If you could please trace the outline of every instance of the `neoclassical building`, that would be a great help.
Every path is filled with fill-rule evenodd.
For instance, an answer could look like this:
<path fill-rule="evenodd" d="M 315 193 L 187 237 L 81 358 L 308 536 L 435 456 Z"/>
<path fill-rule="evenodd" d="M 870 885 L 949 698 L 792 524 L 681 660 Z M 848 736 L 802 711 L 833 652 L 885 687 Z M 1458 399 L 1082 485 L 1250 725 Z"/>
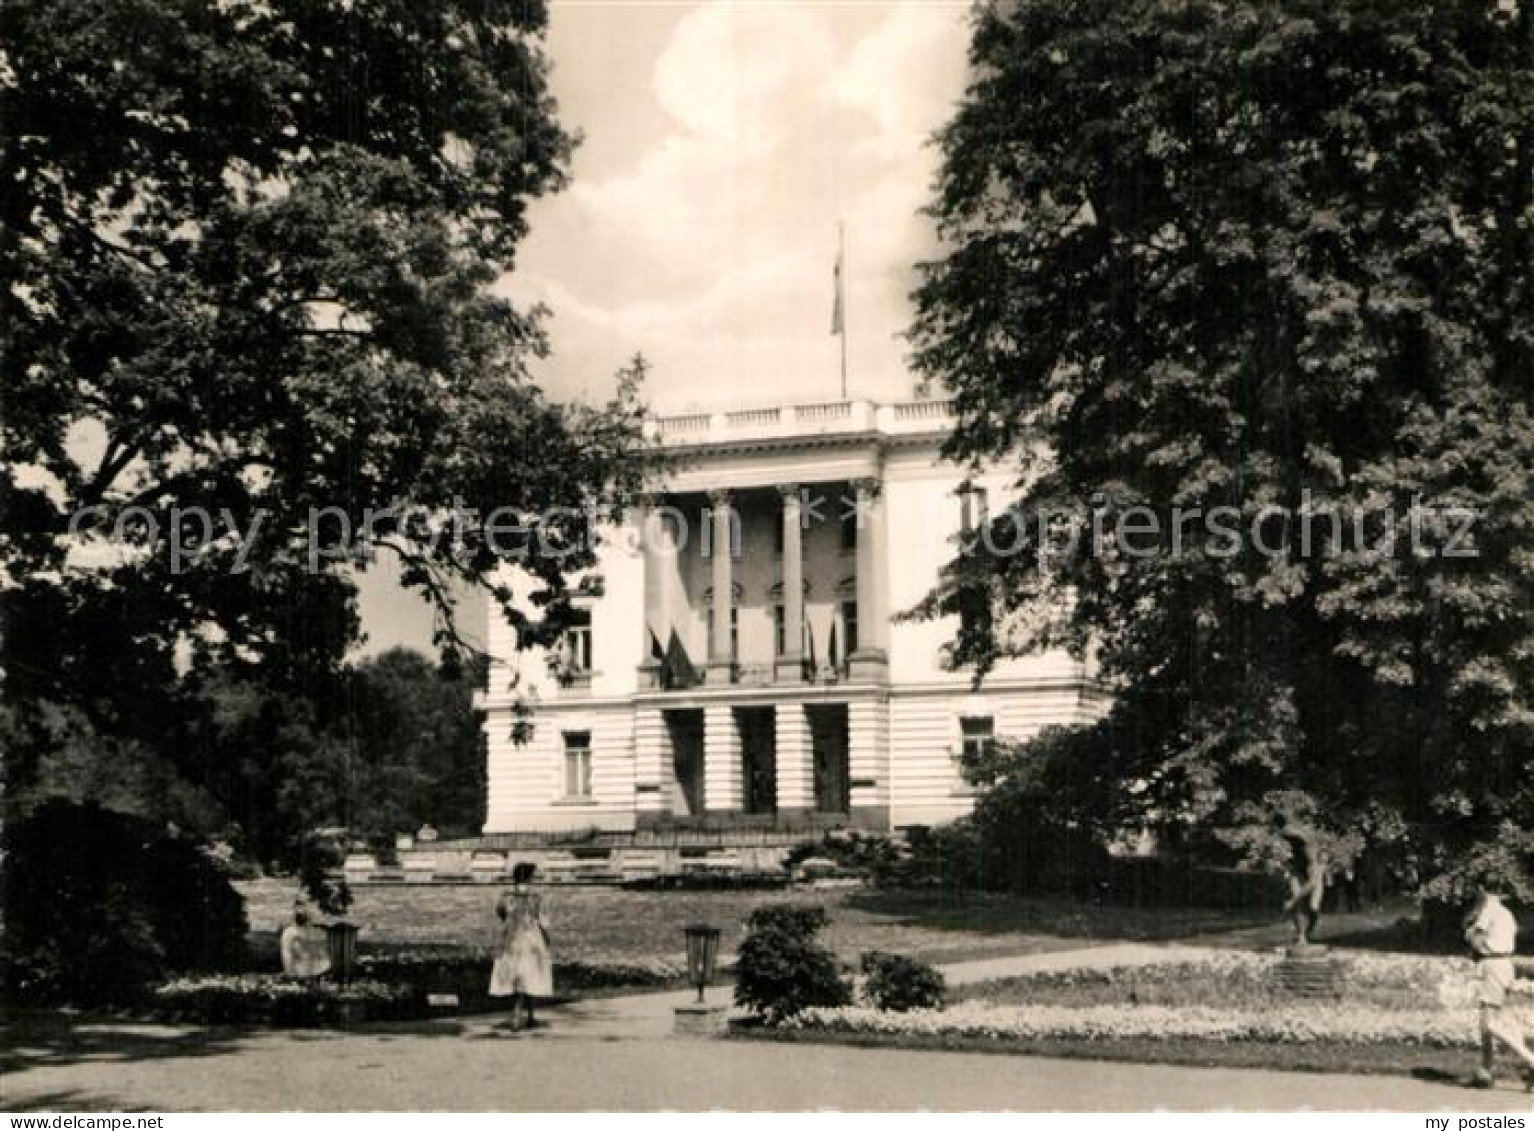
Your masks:
<path fill-rule="evenodd" d="M 1004 662 L 974 691 L 968 673 L 946 670 L 942 654 L 956 627 L 952 622 L 896 620 L 930 590 L 965 524 L 976 524 L 1008 483 L 1004 475 L 968 476 L 937 456 L 951 419 L 945 402 L 928 400 L 889 404 L 843 401 L 663 417 L 655 425 L 674 465 L 659 494 L 621 530 L 606 531 L 600 558 L 603 594 L 585 602 L 580 623 L 555 654 L 513 651 L 510 629 L 493 610 L 488 634 L 494 665 L 484 708 L 488 742 L 488 833 L 756 827 L 789 831 L 845 825 L 884 830 L 939 823 L 966 812 L 972 800 L 958 769 L 963 748 L 1097 715 L 1102 703 L 1082 665 L 1060 652 Z M 517 701 L 532 704 L 529 730 L 513 740 Z"/>

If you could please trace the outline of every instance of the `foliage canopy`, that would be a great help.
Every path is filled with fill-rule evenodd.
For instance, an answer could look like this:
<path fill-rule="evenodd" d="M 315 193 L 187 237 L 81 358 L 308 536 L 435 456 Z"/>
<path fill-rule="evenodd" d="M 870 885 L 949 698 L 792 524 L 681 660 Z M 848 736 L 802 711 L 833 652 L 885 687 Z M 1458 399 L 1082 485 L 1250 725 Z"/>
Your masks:
<path fill-rule="evenodd" d="M 1204 3 L 1023 1 L 981 7 L 973 24 L 971 87 L 940 137 L 943 167 L 932 206 L 945 254 L 924 267 L 913 334 L 917 367 L 952 392 L 961 423 L 948 448 L 958 461 L 1003 459 L 1016 469 L 1019 503 L 963 548 L 922 611 L 966 614 L 952 659 L 985 671 L 1001 656 L 1061 642 L 1093 655 L 1114 707 L 1072 745 L 1091 796 L 1077 799 L 1082 821 L 1155 826 L 1176 840 L 1224 830 L 1257 859 L 1274 852 L 1282 828 L 1313 834 L 1340 858 L 1386 840 L 1409 845 L 1425 895 L 1451 897 L 1488 871 L 1534 891 L 1534 206 L 1534 19 L 1529 3 L 1401 4 L 1382 0 Z M 1134 507 L 1149 508 L 1158 529 L 1133 543 L 1042 535 L 1038 515 L 1103 516 L 1108 531 Z M 1472 556 L 1412 552 L 1411 523 L 1441 552 L 1468 511 Z M 1362 536 L 1335 548 L 1327 515 L 1365 514 Z M 1210 513 L 1224 506 L 1241 538 L 1200 538 Z M 1296 516 L 1321 513 L 1307 553 Z M 1176 521 L 1177 509 L 1199 516 L 1192 535 Z"/>

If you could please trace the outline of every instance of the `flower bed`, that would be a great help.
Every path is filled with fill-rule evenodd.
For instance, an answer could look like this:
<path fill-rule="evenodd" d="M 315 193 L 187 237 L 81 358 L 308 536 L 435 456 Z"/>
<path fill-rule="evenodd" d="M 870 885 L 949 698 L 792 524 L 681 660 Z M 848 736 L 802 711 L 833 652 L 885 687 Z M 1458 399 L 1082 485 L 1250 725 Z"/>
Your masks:
<path fill-rule="evenodd" d="M 318 979 L 301 980 L 270 974 L 184 976 L 155 988 L 152 1004 L 157 1012 L 174 1018 L 214 1024 L 266 1024 L 284 1027 L 327 1027 L 373 1021 L 406 1019 L 418 1015 L 424 1003 L 414 986 L 359 979 L 345 985 Z"/>
<path fill-rule="evenodd" d="M 357 957 L 357 977 L 345 985 L 326 979 L 296 979 L 272 972 L 184 977 L 156 988 L 150 1006 L 159 1015 L 200 1023 L 289 1027 L 335 1027 L 379 1021 L 406 1021 L 440 1013 L 469 1014 L 505 1009 L 505 1001 L 488 996 L 490 954 L 442 947 L 368 953 Z M 665 987 L 680 984 L 684 972 L 677 963 L 619 963 L 575 962 L 555 965 L 555 985 L 559 998 L 585 993 Z"/>
<path fill-rule="evenodd" d="M 861 1007 L 809 1010 L 783 1023 L 786 1029 L 849 1033 L 911 1034 L 1016 1041 L 1068 1039 L 1086 1041 L 1150 1039 L 1192 1039 L 1215 1042 L 1382 1044 L 1444 1048 L 1475 1048 L 1478 1043 L 1475 1015 L 1468 1011 L 1422 1010 L 1369 1011 L 1331 1006 L 1297 1006 L 1259 1011 L 1165 1006 L 999 1006 L 968 1002 L 947 1009 L 896 1013 Z"/>
<path fill-rule="evenodd" d="M 1473 963 L 1463 959 L 1347 953 L 1332 956 L 1344 972 L 1345 993 L 1339 1001 L 1312 1001 L 1289 996 L 1275 981 L 1280 956 L 1231 951 L 1194 962 L 1075 968 L 961 987 L 958 1002 L 945 1009 L 892 1012 L 861 1006 L 807 1009 L 779 1024 L 739 1035 L 881 1046 L 1108 1058 L 1135 1061 L 1330 1071 L 1459 1071 L 1479 1046 Z M 1534 1020 L 1534 981 L 1516 982 L 1510 1006 Z"/>

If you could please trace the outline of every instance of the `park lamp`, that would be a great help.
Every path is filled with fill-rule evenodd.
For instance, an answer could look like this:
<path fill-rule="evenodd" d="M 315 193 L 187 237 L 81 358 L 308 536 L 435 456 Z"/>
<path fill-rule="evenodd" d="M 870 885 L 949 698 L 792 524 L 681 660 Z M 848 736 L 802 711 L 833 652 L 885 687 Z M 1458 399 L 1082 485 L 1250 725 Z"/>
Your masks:
<path fill-rule="evenodd" d="M 721 933 L 719 928 L 706 924 L 699 923 L 686 926 L 684 930 L 686 941 L 687 970 L 689 983 L 697 987 L 699 1004 L 704 1002 L 704 988 L 711 984 L 714 976 Z"/>

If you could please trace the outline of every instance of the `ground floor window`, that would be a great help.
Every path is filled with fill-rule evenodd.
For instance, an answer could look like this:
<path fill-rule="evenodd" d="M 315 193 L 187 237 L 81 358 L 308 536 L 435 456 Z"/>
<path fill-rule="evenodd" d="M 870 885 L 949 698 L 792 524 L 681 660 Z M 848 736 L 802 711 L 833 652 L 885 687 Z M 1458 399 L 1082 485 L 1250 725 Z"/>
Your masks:
<path fill-rule="evenodd" d="M 591 797 L 591 735 L 589 731 L 566 731 L 564 735 L 564 791 L 567 798 L 585 799 Z"/>

